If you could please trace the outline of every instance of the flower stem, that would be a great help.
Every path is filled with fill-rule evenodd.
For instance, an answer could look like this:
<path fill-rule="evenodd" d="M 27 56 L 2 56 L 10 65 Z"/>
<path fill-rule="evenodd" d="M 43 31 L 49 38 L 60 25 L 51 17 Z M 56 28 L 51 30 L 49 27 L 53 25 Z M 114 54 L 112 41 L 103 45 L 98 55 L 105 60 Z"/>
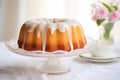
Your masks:
<path fill-rule="evenodd" d="M 104 39 L 108 40 L 109 38 L 110 40 L 110 33 L 113 27 L 114 23 L 110 22 L 109 22 L 105 24 L 104 27 L 104 32 L 105 30 L 104 35 Z"/>

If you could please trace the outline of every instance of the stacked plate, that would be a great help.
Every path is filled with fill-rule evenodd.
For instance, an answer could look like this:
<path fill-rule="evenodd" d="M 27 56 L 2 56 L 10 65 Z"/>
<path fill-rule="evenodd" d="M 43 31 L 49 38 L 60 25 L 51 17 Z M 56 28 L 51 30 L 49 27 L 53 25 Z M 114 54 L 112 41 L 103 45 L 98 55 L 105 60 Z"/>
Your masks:
<path fill-rule="evenodd" d="M 116 48 L 112 46 L 96 46 L 96 48 L 92 51 L 89 53 L 79 55 L 80 57 L 81 58 L 88 61 L 97 62 L 112 62 L 120 60 L 120 49 Z"/>

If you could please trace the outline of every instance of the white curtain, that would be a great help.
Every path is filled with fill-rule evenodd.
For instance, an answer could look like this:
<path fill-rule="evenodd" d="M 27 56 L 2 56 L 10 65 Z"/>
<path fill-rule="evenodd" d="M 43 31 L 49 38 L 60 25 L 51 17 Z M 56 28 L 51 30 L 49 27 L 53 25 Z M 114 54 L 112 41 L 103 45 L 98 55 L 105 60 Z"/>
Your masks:
<path fill-rule="evenodd" d="M 1 40 L 8 39 L 12 36 L 14 37 L 15 36 L 15 32 L 17 29 L 17 27 L 16 27 L 18 23 L 18 18 L 17 17 L 19 16 L 18 12 L 19 14 L 18 9 L 18 5 L 19 7 L 18 2 L 18 0 L 1 0 L 0 10 L 1 8 L 0 15 L 0 38 Z"/>
<path fill-rule="evenodd" d="M 84 29 L 85 33 L 86 36 L 91 37 L 95 39 L 98 39 L 98 35 L 99 35 L 97 26 L 96 26 L 95 22 L 91 20 L 91 4 L 95 2 L 97 0 L 0 0 L 0 40 L 9 40 L 13 38 L 17 38 L 18 36 L 19 30 L 22 24 L 27 20 L 28 20 L 36 18 L 70 18 L 78 20 L 82 25 Z M 118 29 L 117 28 L 118 32 L 120 32 Z"/>

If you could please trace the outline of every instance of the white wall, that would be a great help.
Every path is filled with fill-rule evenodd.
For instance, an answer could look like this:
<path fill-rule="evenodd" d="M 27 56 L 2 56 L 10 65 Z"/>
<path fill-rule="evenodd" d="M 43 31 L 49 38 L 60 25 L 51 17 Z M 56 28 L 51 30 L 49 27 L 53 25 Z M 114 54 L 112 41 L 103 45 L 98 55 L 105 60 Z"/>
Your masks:
<path fill-rule="evenodd" d="M 65 0 L 29 0 L 29 2 L 25 4 L 28 6 L 26 6 L 27 8 L 27 12 L 26 10 L 27 14 L 27 18 L 29 19 L 34 18 L 44 17 L 48 18 L 49 16 L 49 18 L 60 17 L 60 18 L 65 17 L 65 7 L 64 3 L 65 5 Z M 36 5 L 32 6 L 34 2 L 34 4 Z"/>
<path fill-rule="evenodd" d="M 0 13 L 1 11 L 0 16 L 0 40 L 7 40 L 11 38 L 16 36 L 16 33 L 18 29 L 17 27 L 19 22 L 18 21 L 19 12 L 18 9 L 19 3 L 18 5 L 18 0 L 1 0 L 1 9 Z"/>

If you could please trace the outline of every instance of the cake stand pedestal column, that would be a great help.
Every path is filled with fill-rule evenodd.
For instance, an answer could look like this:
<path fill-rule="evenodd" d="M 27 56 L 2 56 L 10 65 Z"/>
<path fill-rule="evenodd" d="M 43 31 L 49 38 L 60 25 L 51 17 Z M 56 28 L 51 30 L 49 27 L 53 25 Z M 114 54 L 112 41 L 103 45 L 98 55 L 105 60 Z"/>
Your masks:
<path fill-rule="evenodd" d="M 52 74 L 57 73 L 64 73 L 69 71 L 70 69 L 68 66 L 61 64 L 58 58 L 59 57 L 48 57 L 46 63 L 42 66 L 37 66 L 38 69 L 43 72 L 48 73 L 54 73 Z"/>

